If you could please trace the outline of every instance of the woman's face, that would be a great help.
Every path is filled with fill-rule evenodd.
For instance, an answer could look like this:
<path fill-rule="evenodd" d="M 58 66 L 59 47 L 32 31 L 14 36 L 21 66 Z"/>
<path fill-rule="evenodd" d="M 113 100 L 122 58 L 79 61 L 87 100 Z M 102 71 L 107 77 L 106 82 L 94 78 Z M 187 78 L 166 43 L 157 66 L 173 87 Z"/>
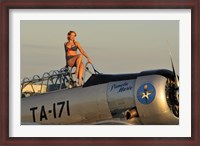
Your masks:
<path fill-rule="evenodd" d="M 75 40 L 76 34 L 75 33 L 71 33 L 69 36 L 70 41 L 71 40 Z"/>

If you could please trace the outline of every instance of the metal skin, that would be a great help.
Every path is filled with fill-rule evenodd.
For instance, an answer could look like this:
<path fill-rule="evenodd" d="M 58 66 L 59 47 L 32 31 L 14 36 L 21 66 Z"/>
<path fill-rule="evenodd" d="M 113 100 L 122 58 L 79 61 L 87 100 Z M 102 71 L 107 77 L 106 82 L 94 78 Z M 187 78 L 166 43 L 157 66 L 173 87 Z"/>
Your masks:
<path fill-rule="evenodd" d="M 150 75 L 152 76 L 148 76 L 138 77 L 136 81 L 135 90 L 138 90 L 139 86 L 141 86 L 141 84 L 150 83 L 155 87 L 156 94 L 154 100 L 149 104 L 144 104 L 139 101 L 138 98 L 135 98 L 136 105 L 139 116 L 142 123 L 150 125 L 157 125 L 168 124 L 172 125 L 179 124 L 179 118 L 174 115 L 172 111 L 171 111 L 167 102 L 166 93 L 166 83 L 167 79 L 165 77 L 157 75 Z M 136 93 L 135 96 L 137 96 Z"/>
<path fill-rule="evenodd" d="M 50 124 L 54 125 L 63 124 L 96 124 L 100 125 L 105 124 L 105 125 L 116 124 L 122 125 L 129 124 L 159 125 L 161 124 L 170 125 L 179 124 L 179 118 L 175 116 L 170 108 L 169 101 L 167 99 L 166 86 L 167 78 L 161 75 L 145 75 L 139 76 L 135 79 L 124 80 L 116 81 L 111 81 L 111 82 L 84 87 L 80 87 L 69 89 L 65 89 L 54 91 L 48 93 L 27 97 L 21 99 L 21 123 L 24 124 L 28 123 L 39 124 Z"/>
<path fill-rule="evenodd" d="M 44 94 L 32 97 L 32 96 L 22 99 L 22 111 L 21 109 L 22 117 L 22 123 L 29 122 L 44 124 L 86 124 L 101 120 L 112 119 L 106 96 L 106 84 L 100 85 L 88 88 L 81 88 L 65 89 Z M 34 107 L 38 107 L 34 110 L 29 110 L 34 108 Z M 68 108 L 67 105 L 67 100 L 68 102 Z M 34 119 L 35 116 L 35 121 Z"/>

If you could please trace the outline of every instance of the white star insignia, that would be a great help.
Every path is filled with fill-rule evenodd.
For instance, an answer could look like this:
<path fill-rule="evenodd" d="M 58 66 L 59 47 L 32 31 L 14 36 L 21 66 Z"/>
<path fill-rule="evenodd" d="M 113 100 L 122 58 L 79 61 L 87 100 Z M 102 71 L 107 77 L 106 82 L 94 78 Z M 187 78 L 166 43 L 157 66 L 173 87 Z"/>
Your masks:
<path fill-rule="evenodd" d="M 142 100 L 144 98 L 149 99 L 149 95 L 151 95 L 151 93 L 147 91 L 148 92 L 143 92 L 142 95 Z"/>

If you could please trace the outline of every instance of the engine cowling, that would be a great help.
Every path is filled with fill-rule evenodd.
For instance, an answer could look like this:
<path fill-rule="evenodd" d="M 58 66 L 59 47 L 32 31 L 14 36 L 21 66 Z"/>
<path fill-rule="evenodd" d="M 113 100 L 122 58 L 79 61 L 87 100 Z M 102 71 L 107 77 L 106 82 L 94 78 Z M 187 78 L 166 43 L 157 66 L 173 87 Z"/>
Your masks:
<path fill-rule="evenodd" d="M 169 124 L 172 125 L 179 124 L 179 119 L 177 113 L 179 111 L 175 112 L 174 111 L 174 107 L 177 107 L 173 104 L 175 104 L 172 100 L 174 95 L 170 94 L 168 89 L 169 85 L 168 80 L 167 78 L 161 75 L 149 75 L 145 76 L 140 76 L 136 79 L 135 88 L 135 101 L 140 120 L 143 124 L 148 125 L 161 125 L 165 124 L 165 125 Z"/>

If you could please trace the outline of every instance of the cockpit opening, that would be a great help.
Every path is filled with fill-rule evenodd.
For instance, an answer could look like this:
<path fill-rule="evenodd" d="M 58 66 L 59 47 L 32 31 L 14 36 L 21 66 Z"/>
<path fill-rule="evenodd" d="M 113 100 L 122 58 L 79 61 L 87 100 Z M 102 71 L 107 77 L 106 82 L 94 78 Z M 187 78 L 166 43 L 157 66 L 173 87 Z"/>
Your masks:
<path fill-rule="evenodd" d="M 41 77 L 38 75 L 34 75 L 31 79 L 26 77 L 22 80 L 21 85 L 21 96 L 22 98 L 39 94 L 43 94 L 49 92 L 57 90 L 65 89 L 69 89 L 73 88 L 80 87 L 77 83 L 77 79 L 76 79 L 74 67 L 64 67 L 59 70 L 53 70 L 49 72 L 45 72 Z M 84 86 L 85 81 L 93 74 L 100 74 L 99 72 L 95 70 L 95 69 L 91 64 L 91 68 L 89 65 L 89 63 L 86 63 L 85 68 L 85 74 L 83 78 L 84 83 L 83 84 Z M 93 72 L 92 70 L 93 68 Z"/>

